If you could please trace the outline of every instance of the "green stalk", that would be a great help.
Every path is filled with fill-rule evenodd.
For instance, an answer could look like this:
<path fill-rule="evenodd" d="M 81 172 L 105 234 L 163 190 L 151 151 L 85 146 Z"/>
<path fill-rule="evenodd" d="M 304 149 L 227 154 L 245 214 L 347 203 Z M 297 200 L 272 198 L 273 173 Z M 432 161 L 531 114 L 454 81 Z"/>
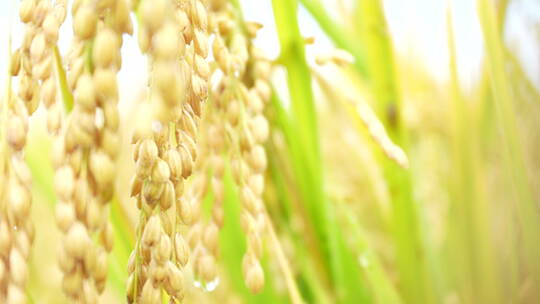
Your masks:
<path fill-rule="evenodd" d="M 396 251 L 397 267 L 399 274 L 401 288 L 403 292 L 405 301 L 409 303 L 432 303 L 435 290 L 431 268 L 434 258 L 423 228 L 423 217 L 413 196 L 413 183 L 410 172 L 399 167 L 393 163 L 383 159 L 384 175 L 389 187 L 392 199 L 392 226 Z M 397 145 L 407 151 L 408 141 L 401 121 L 402 109 L 395 72 L 392 44 L 380 0 L 362 0 L 358 2 L 356 15 L 357 25 L 361 40 L 366 47 L 366 57 L 368 77 L 376 103 L 375 108 L 377 116 L 381 118 L 391 137 Z"/>
<path fill-rule="evenodd" d="M 393 207 L 392 211 L 394 236 L 397 248 L 398 270 L 406 292 L 405 300 L 417 303 L 422 303 L 424 298 L 433 299 L 435 290 L 428 278 L 428 268 L 434 268 L 427 265 L 437 264 L 431 249 L 427 247 L 425 237 L 420 230 L 421 222 L 416 205 L 412 197 L 412 184 L 410 173 L 406 171 L 387 160 L 381 160 L 384 168 L 385 178 L 388 183 L 391 194 Z M 325 12 L 318 0 L 301 0 L 304 5 L 326 33 L 338 46 L 350 52 L 355 58 L 355 66 L 360 75 L 375 84 L 380 95 L 375 97 L 379 100 L 379 109 L 378 116 L 384 118 L 383 122 L 385 126 L 394 125 L 389 130 L 396 144 L 406 149 L 406 137 L 400 127 L 397 89 L 394 84 L 395 80 L 391 55 L 389 39 L 386 30 L 382 30 L 377 23 L 384 23 L 379 3 L 378 12 L 369 18 L 376 22 L 373 28 L 369 27 L 366 29 L 376 31 L 372 36 L 375 43 L 379 43 L 382 45 L 374 51 L 363 53 L 361 46 L 354 46 L 350 43 L 343 43 L 349 39 L 340 28 Z M 373 79 L 372 74 L 378 75 L 380 79 Z M 378 58 L 370 58 L 369 54 Z M 434 300 L 424 300 L 429 303 Z M 356 19 L 361 21 L 363 16 Z M 382 50 L 383 54 L 376 53 Z M 373 5 L 371 2 L 365 5 Z M 365 10 L 359 10 L 360 14 Z M 383 29 L 387 28 L 384 24 Z"/>
<path fill-rule="evenodd" d="M 54 53 L 56 65 L 56 69 L 62 97 L 64 106 L 67 113 L 71 112 L 74 104 L 74 99 L 68 86 L 65 70 L 64 70 L 61 57 L 57 45 L 54 48 Z"/>
<path fill-rule="evenodd" d="M 506 20 L 506 14 L 508 6 L 510 2 L 509 0 L 499 0 L 497 4 L 497 11 L 496 11 L 499 22 L 498 23 L 499 33 L 502 33 L 503 31 Z"/>
<path fill-rule="evenodd" d="M 377 303 L 382 304 L 399 304 L 403 302 L 386 273 L 376 253 L 371 248 L 365 234 L 353 212 L 343 203 L 338 204 L 341 217 L 344 217 L 347 229 L 354 237 L 355 248 L 359 253 L 359 262 L 374 292 Z"/>
<path fill-rule="evenodd" d="M 113 248 L 112 255 L 114 258 L 109 265 L 109 270 L 111 274 L 111 281 L 109 281 L 122 299 L 125 295 L 125 283 L 127 280 L 127 275 L 126 266 L 128 262 L 130 254 L 135 242 L 134 238 L 134 234 L 131 230 L 130 224 L 123 211 L 118 196 L 115 195 L 111 201 L 110 220 L 113 225 L 115 244 Z"/>
<path fill-rule="evenodd" d="M 538 213 L 538 207 L 532 195 L 523 154 L 517 127 L 516 115 L 509 85 L 510 81 L 505 66 L 504 46 L 500 32 L 496 10 L 492 1 L 486 0 L 477 0 L 478 11 L 485 41 L 487 65 L 490 77 L 491 89 L 495 106 L 495 114 L 500 136 L 504 165 L 508 178 L 519 220 L 519 224 L 523 235 L 528 271 L 532 278 L 534 287 L 540 285 L 540 262 L 538 258 L 540 254 L 540 238 L 537 233 L 540 229 L 540 217 Z"/>
<path fill-rule="evenodd" d="M 393 54 L 391 38 L 387 26 L 384 14 L 380 0 L 359 0 L 356 13 L 356 27 L 366 50 L 368 80 L 376 100 L 375 110 L 379 116 L 386 122 L 385 126 L 398 128 L 399 124 L 401 105 L 396 80 Z"/>
<path fill-rule="evenodd" d="M 311 86 L 311 79 L 305 59 L 304 48 L 298 25 L 296 13 L 298 4 L 294 1 L 274 0 L 273 4 L 276 23 L 281 46 L 281 59 L 288 73 L 288 81 L 290 98 L 292 106 L 290 125 L 296 136 L 295 139 L 298 144 L 291 142 L 291 153 L 293 157 L 293 165 L 297 174 L 296 178 L 305 177 L 299 181 L 302 196 L 314 199 L 314 201 L 307 201 L 310 215 L 314 216 L 313 220 L 318 223 L 314 228 L 319 239 L 323 241 L 319 244 L 324 257 L 327 262 L 329 257 L 328 232 L 328 220 L 327 213 L 320 209 L 326 206 L 322 189 L 322 174 L 320 166 L 320 155 L 315 108 Z M 308 187 L 310 183 L 315 186 L 309 194 Z M 311 173 L 303 176 L 302 172 Z"/>
<path fill-rule="evenodd" d="M 284 168 L 290 168 L 290 164 L 285 164 L 285 151 L 280 152 L 271 141 L 268 146 L 269 170 L 272 184 L 276 196 L 275 200 L 279 203 L 280 210 L 269 209 L 270 214 L 273 210 L 275 220 L 274 221 L 280 235 L 289 235 L 294 248 L 295 265 L 298 270 L 298 281 L 304 280 L 303 290 L 299 288 L 307 303 L 320 303 L 327 304 L 331 303 L 330 296 L 327 289 L 324 285 L 326 279 L 320 275 L 320 271 L 314 263 L 313 258 L 309 256 L 310 249 L 306 244 L 306 238 L 309 238 L 304 230 L 301 236 L 291 228 L 291 213 L 296 217 L 305 218 L 305 212 L 298 209 L 297 195 L 293 194 L 296 184 L 291 177 L 291 173 Z M 284 130 L 284 125 L 280 122 L 273 121 L 272 129 L 277 130 Z M 275 107 L 279 107 L 279 103 Z"/>
<path fill-rule="evenodd" d="M 299 264 L 295 263 L 299 268 L 297 278 L 300 291 L 307 303 L 331 303 L 330 279 L 327 274 L 321 253 L 318 249 L 315 232 L 310 222 L 305 206 L 301 202 L 301 196 L 298 190 L 299 186 L 293 175 L 290 147 L 279 147 L 271 140 L 267 146 L 269 170 L 276 197 L 275 199 L 279 204 L 274 208 L 267 210 L 274 215 L 276 226 L 282 235 L 289 235 L 294 247 L 296 262 L 303 261 Z M 271 127 L 274 132 L 281 132 L 285 135 L 287 143 L 292 141 L 291 127 L 288 115 L 274 91 L 272 95 L 272 104 L 270 117 Z M 292 219 L 304 224 L 301 229 L 293 229 Z M 296 231 L 301 230 L 301 234 Z"/>
<path fill-rule="evenodd" d="M 448 247 L 451 269 L 447 270 L 455 275 L 455 284 L 465 302 L 470 303 L 480 302 L 491 303 L 499 303 L 502 299 L 501 294 L 502 286 L 498 279 L 494 255 L 495 249 L 490 242 L 492 237 L 489 231 L 489 211 L 482 181 L 486 179 L 482 174 L 481 165 L 482 161 L 479 154 L 478 143 L 482 141 L 482 137 L 478 135 L 479 126 L 463 96 L 459 87 L 454 36 L 451 12 L 448 8 L 447 21 L 447 31 L 450 59 L 450 93 L 452 106 L 450 116 L 452 134 L 451 151 L 453 169 L 450 184 L 450 196 L 451 200 L 450 217 L 448 224 Z M 509 274 L 509 281 L 513 282 L 513 274 Z"/>
<path fill-rule="evenodd" d="M 336 293 L 338 302 L 357 303 L 371 302 L 371 296 L 367 291 L 361 281 L 361 276 L 356 259 L 346 246 L 342 233 L 339 229 L 333 208 L 326 198 L 324 190 L 324 182 L 321 161 L 317 120 L 311 84 L 311 75 L 305 59 L 304 42 L 299 29 L 297 17 L 298 2 L 286 0 L 273 0 L 273 8 L 281 49 L 280 61 L 286 69 L 288 74 L 287 79 L 291 104 L 289 138 L 288 144 L 293 159 L 292 163 L 303 203 L 308 211 L 309 217 L 309 224 L 315 232 L 317 242 L 317 246 L 321 253 L 326 273 L 330 276 L 332 285 Z"/>

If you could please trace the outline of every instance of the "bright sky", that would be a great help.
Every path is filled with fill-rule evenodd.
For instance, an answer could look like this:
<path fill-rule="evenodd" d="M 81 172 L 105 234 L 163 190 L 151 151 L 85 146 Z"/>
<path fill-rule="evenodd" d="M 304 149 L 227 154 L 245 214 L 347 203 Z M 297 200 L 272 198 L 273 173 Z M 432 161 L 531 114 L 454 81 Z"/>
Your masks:
<path fill-rule="evenodd" d="M 403 56 L 409 56 L 416 60 L 421 60 L 428 71 L 441 82 L 448 78 L 448 53 L 447 49 L 445 11 L 448 0 L 384 0 L 385 11 L 396 49 Z M 540 87 L 540 47 L 531 42 L 534 35 L 540 35 L 540 29 L 532 27 L 533 21 L 540 21 L 540 0 L 514 0 L 509 8 L 506 40 L 511 47 L 516 48 L 528 74 L 536 85 Z M 481 32 L 476 14 L 474 0 L 453 0 L 453 10 L 460 78 L 464 86 L 468 87 L 477 79 L 483 51 Z M 271 0 L 241 0 L 246 19 L 261 22 L 264 26 L 257 38 L 256 43 L 274 58 L 279 52 L 279 45 L 274 25 Z M 18 19 L 17 1 L 0 1 L 0 72 L 0 88 L 6 84 L 7 47 L 8 35 L 11 30 L 14 46 L 19 45 L 22 38 L 23 28 Z M 130 88 L 145 85 L 146 65 L 139 52 L 135 39 L 124 39 L 123 54 L 124 62 L 120 75 L 120 90 L 128 89 L 122 100 L 130 100 L 136 92 Z M 315 36 L 316 44 L 308 48 L 308 56 L 318 51 L 330 50 L 333 45 L 324 35 L 316 23 L 302 7 L 299 12 L 299 17 L 302 33 L 307 36 Z M 62 38 L 58 45 L 62 52 L 68 51 L 72 33 L 70 26 L 63 26 L 60 34 Z"/>

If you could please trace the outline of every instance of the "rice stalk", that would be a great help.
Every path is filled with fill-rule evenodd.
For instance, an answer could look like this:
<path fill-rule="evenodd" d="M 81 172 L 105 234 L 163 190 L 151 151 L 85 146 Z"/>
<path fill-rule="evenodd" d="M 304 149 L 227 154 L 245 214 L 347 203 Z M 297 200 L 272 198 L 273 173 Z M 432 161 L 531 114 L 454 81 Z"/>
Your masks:
<path fill-rule="evenodd" d="M 514 100 L 509 87 L 510 82 L 507 75 L 505 64 L 505 58 L 502 37 L 499 30 L 500 26 L 497 17 L 494 2 L 486 0 L 478 0 L 477 5 L 486 47 L 487 66 L 490 77 L 490 85 L 495 106 L 496 123 L 502 139 L 502 150 L 504 165 L 514 198 L 521 229 L 525 239 L 524 246 L 526 250 L 526 260 L 530 269 L 530 275 L 534 282 L 540 282 L 540 265 L 536 258 L 540 253 L 540 243 L 536 241 L 537 237 L 536 231 L 540 230 L 540 218 L 538 214 L 538 207 L 532 195 L 525 163 L 523 157 L 522 144 L 516 127 L 517 119 Z"/>
<path fill-rule="evenodd" d="M 480 136 L 477 132 L 478 128 L 471 108 L 462 94 L 458 79 L 454 35 L 451 10 L 451 5 L 447 10 L 447 32 L 450 55 L 450 92 L 452 107 L 450 116 L 452 135 L 452 158 L 454 169 L 450 183 L 450 195 L 452 201 L 449 225 L 449 249 L 453 252 L 449 255 L 457 269 L 447 269 L 456 274 L 461 296 L 465 302 L 471 303 L 479 301 L 495 303 L 503 298 L 493 290 L 501 291 L 501 283 L 496 281 L 498 270 L 489 265 L 495 264 L 494 249 L 489 241 L 492 237 L 489 228 L 490 224 L 488 220 L 489 211 L 482 181 L 486 178 L 481 176 L 481 164 L 477 143 Z M 452 251 L 452 248 L 467 248 L 467 250 Z"/>

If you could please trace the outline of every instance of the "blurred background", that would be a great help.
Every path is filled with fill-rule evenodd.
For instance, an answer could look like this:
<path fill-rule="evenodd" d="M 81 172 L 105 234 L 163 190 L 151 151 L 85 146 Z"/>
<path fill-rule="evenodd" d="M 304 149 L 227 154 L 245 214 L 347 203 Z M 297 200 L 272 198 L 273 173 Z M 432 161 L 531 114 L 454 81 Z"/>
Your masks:
<path fill-rule="evenodd" d="M 263 23 L 254 43 L 276 62 L 273 80 L 275 95 L 267 110 L 273 133 L 266 147 L 269 160 L 265 196 L 266 206 L 278 239 L 266 239 L 265 268 L 267 283 L 262 293 L 252 296 L 243 284 L 240 265 L 245 246 L 238 219 L 239 205 L 234 184 L 227 182 L 226 225 L 220 237 L 221 255 L 220 284 L 214 292 L 188 287 L 185 303 L 295 303 L 295 293 L 306 303 L 540 303 L 540 11 L 539 0 L 300 0 L 296 19 L 282 13 L 296 1 L 240 0 L 245 20 Z M 112 203 L 111 218 L 115 225 L 116 240 L 104 303 L 123 303 L 126 262 L 134 242 L 137 210 L 127 191 L 134 168 L 131 158 L 129 118 L 145 114 L 140 102 L 146 97 L 146 61 L 133 37 L 124 37 L 122 69 L 119 75 L 124 141 L 117 184 L 117 199 Z M 52 187 L 53 172 L 49 156 L 51 138 L 46 134 L 44 113 L 40 109 L 32 119 L 26 157 L 34 175 L 33 217 L 38 231 L 33 252 L 29 292 L 35 303 L 64 303 L 56 261 L 59 236 L 54 223 L 55 196 Z M 0 71 L 7 71 L 9 36 L 14 48 L 20 44 L 24 28 L 18 18 L 18 1 L 0 2 Z M 280 47 L 285 41 L 283 31 L 300 30 L 302 41 L 293 42 L 305 46 L 306 62 Z M 59 50 L 65 55 L 73 35 L 69 16 L 60 32 Z M 355 60 L 321 62 L 317 59 L 333 55 L 338 48 Z M 314 108 L 314 115 L 297 111 L 300 105 Z M 0 85 L 4 93 L 7 73 L 1 72 Z M 291 78 L 306 80 L 299 86 L 291 83 Z M 311 138 L 303 147 L 296 138 Z M 288 96 L 302 96 L 301 101 Z"/>

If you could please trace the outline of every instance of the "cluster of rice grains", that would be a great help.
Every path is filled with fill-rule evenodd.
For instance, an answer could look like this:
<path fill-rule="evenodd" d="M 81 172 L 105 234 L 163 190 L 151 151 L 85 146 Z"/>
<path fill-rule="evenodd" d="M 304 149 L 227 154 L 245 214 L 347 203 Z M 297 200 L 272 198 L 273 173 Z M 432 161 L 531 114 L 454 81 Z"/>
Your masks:
<path fill-rule="evenodd" d="M 8 119 L 4 137 L 7 141 L 2 141 L 0 153 L 0 174 L 2 178 L 0 182 L 0 303 L 25 303 L 26 297 L 25 290 L 28 277 L 28 263 L 31 247 L 34 237 L 34 227 L 29 217 L 31 204 L 31 194 L 30 189 L 32 181 L 30 171 L 24 160 L 24 149 L 26 141 L 26 135 L 28 128 L 28 113 L 24 103 L 29 101 L 14 97 L 9 99 Z"/>
<path fill-rule="evenodd" d="M 6 178 L 0 188 L 0 303 L 26 303 L 25 287 L 28 276 L 28 262 L 34 231 L 29 215 L 31 200 L 31 175 L 23 157 L 29 119 L 42 100 L 47 112 L 47 127 L 53 138 L 52 162 L 55 169 L 54 187 L 57 197 L 56 220 L 63 237 L 58 259 L 63 276 L 62 289 L 71 302 L 97 304 L 106 284 L 108 255 L 113 245 L 113 229 L 108 217 L 108 206 L 114 195 L 116 159 L 120 150 L 117 75 L 121 65 L 120 50 L 124 33 L 132 34 L 134 28 L 129 14 L 136 12 L 138 16 L 138 43 L 149 62 L 148 101 L 152 107 L 151 124 L 139 127 L 133 136 L 135 173 L 130 190 L 140 212 L 135 246 L 128 262 L 127 298 L 130 303 L 160 303 L 166 298 L 173 304 L 184 298 L 184 275 L 192 274 L 197 285 L 211 291 L 218 285 L 219 232 L 224 222 L 224 171 L 229 166 L 239 190 L 241 205 L 241 223 L 248 242 L 242 268 L 247 287 L 256 293 L 264 286 L 264 274 L 260 263 L 266 216 L 262 199 L 266 155 L 263 145 L 269 134 L 269 125 L 262 112 L 272 93 L 268 83 L 271 65 L 250 42 L 260 26 L 255 23 L 244 23 L 227 0 L 75 0 L 70 4 L 74 37 L 64 67 L 56 46 L 60 26 L 67 17 L 68 0 L 21 0 L 19 17 L 26 25 L 23 43 L 12 55 L 11 74 L 18 77 L 18 94 L 9 97 L 4 115 L 8 117 L 2 147 L 1 176 Z M 209 198 L 211 212 L 203 212 L 202 203 Z"/>
<path fill-rule="evenodd" d="M 117 105 L 118 99 L 116 76 L 121 64 L 120 49 L 123 33 L 131 33 L 132 29 L 127 0 L 110 1 L 82 0 L 72 3 L 72 10 L 74 38 L 68 60 L 69 68 L 68 79 L 69 87 L 73 91 L 74 103 L 73 109 L 61 136 L 56 139 L 53 149 L 53 162 L 56 172 L 54 184 L 58 199 L 56 210 L 58 228 L 64 233 L 63 245 L 59 252 L 59 264 L 64 275 L 62 284 L 63 290 L 68 297 L 77 303 L 98 303 L 100 295 L 105 288 L 107 273 L 107 254 L 112 250 L 113 242 L 112 224 L 108 220 L 108 204 L 114 195 L 115 162 L 119 149 L 119 121 Z"/>
<path fill-rule="evenodd" d="M 262 254 L 262 237 L 265 227 L 265 216 L 262 198 L 266 160 L 265 150 L 262 145 L 268 136 L 269 126 L 262 112 L 270 96 L 269 76 L 270 64 L 249 42 L 259 26 L 255 24 L 244 24 L 234 18 L 233 8 L 222 0 L 205 3 L 198 0 L 172 1 L 171 0 L 141 1 L 138 7 L 141 21 L 138 37 L 140 49 L 149 57 L 149 101 L 155 111 L 153 124 L 134 135 L 136 171 L 130 194 L 136 198 L 140 214 L 137 243 L 129 261 L 128 298 L 129 302 L 158 303 L 162 300 L 162 291 L 166 292 L 171 303 L 184 297 L 183 275 L 192 270 L 196 286 L 212 291 L 219 282 L 217 262 L 219 255 L 219 232 L 224 220 L 223 202 L 224 198 L 223 176 L 227 159 L 231 159 L 231 166 L 235 180 L 241 191 L 242 223 L 248 242 L 242 270 L 248 287 L 254 292 L 260 291 L 264 284 L 264 274 L 259 260 Z M 202 203 L 208 197 L 212 197 L 211 215 L 202 214 Z M 211 42 L 214 62 L 209 59 Z"/>
<path fill-rule="evenodd" d="M 6 147 L 2 141 L 1 176 L 7 180 L 1 181 L 0 200 L 0 303 L 26 303 L 26 282 L 28 278 L 28 263 L 31 247 L 34 237 L 34 228 L 29 216 L 31 203 L 31 176 L 30 171 L 24 160 L 24 150 L 28 128 L 28 118 L 36 111 L 41 99 L 50 112 L 48 127 L 53 131 L 58 130 L 60 110 L 54 108 L 56 96 L 56 83 L 53 65 L 54 55 L 51 48 L 56 44 L 60 24 L 64 21 L 66 13 L 66 3 L 62 1 L 26 1 L 21 2 L 19 13 L 20 19 L 25 25 L 25 32 L 21 47 L 12 53 L 10 65 L 11 76 L 18 76 L 18 92 L 16 96 L 8 95 L 4 114 L 7 118 L 5 128 Z"/>
<path fill-rule="evenodd" d="M 60 128 L 62 111 L 62 105 L 56 102 L 57 98 L 57 82 L 54 70 L 54 48 L 57 42 L 59 28 L 66 18 L 66 12 L 67 0 L 60 0 L 53 3 L 49 0 L 23 0 L 20 5 L 19 14 L 20 18 L 25 24 L 25 33 L 21 48 L 15 51 L 13 58 L 17 63 L 13 65 L 12 74 L 20 73 L 20 86 L 26 93 L 26 98 L 33 101 L 26 104 L 30 115 L 38 108 L 40 98 L 48 111 L 47 127 L 52 133 L 57 133 Z M 31 93 L 32 89 L 35 94 Z"/>
<path fill-rule="evenodd" d="M 203 105 L 208 96 L 208 81 L 210 74 L 208 55 L 208 15 L 205 6 L 199 1 L 144 0 L 138 6 L 141 21 L 138 35 L 140 49 L 149 57 L 149 99 L 154 110 L 153 126 L 136 133 L 134 137 L 135 147 L 136 174 L 132 183 L 131 195 L 136 197 L 140 214 L 137 243 L 129 261 L 128 298 L 129 302 L 160 303 L 163 289 L 172 301 L 181 300 L 184 295 L 183 277 L 182 270 L 188 262 L 189 249 L 182 232 L 198 217 L 198 204 L 190 193 L 184 193 L 184 183 L 192 174 L 197 156 L 197 131 Z"/>
<path fill-rule="evenodd" d="M 219 158 L 222 143 L 216 142 L 215 137 L 221 138 L 224 132 L 231 162 L 231 167 L 234 179 L 239 189 L 240 199 L 242 204 L 241 223 L 247 239 L 247 251 L 243 257 L 242 271 L 247 287 L 253 292 L 259 292 L 264 285 L 264 275 L 260 262 L 263 249 L 262 238 L 265 228 L 265 213 L 262 195 L 264 188 L 264 173 L 267 164 L 265 151 L 262 145 L 269 136 L 269 125 L 263 114 L 265 104 L 269 101 L 271 92 L 269 82 L 271 63 L 263 57 L 260 50 L 250 44 L 249 39 L 255 36 L 261 25 L 254 23 L 236 24 L 233 18 L 234 14 L 231 7 L 221 1 L 220 5 L 215 8 L 216 28 L 216 37 L 213 43 L 213 53 L 219 68 L 223 74 L 213 94 L 216 115 L 226 119 L 216 118 L 214 128 L 220 131 L 209 129 L 208 139 L 213 139 L 210 145 L 214 158 Z M 214 208 L 218 208 L 218 212 L 214 212 L 214 221 L 219 227 L 222 223 L 221 212 L 222 187 L 219 174 L 214 174 L 212 185 L 216 199 Z M 222 172 L 222 164 L 215 160 L 213 171 Z M 212 229 L 212 223 L 208 228 Z"/>

